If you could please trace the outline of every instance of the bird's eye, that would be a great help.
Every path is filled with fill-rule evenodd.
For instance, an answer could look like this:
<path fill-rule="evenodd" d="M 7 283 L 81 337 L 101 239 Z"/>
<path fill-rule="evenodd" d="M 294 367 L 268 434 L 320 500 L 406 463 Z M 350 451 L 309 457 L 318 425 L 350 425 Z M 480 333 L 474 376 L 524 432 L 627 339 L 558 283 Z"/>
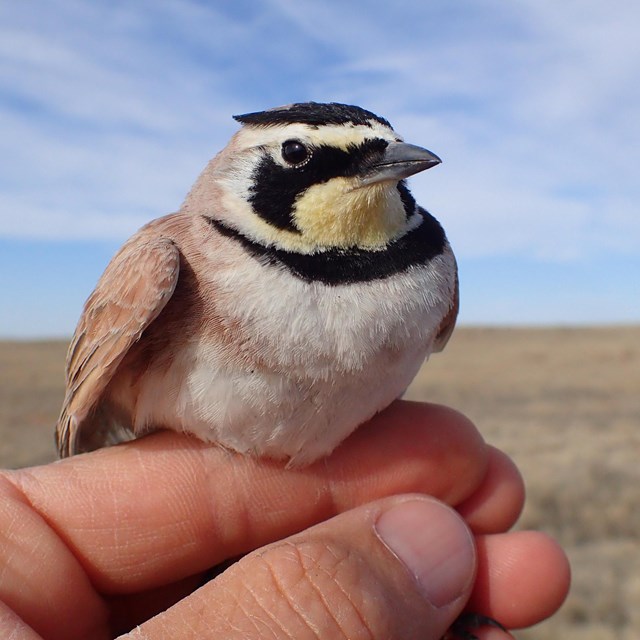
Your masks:
<path fill-rule="evenodd" d="M 288 164 L 295 165 L 299 165 L 305 162 L 309 156 L 309 151 L 305 145 L 296 140 L 287 140 L 282 145 L 282 157 Z"/>

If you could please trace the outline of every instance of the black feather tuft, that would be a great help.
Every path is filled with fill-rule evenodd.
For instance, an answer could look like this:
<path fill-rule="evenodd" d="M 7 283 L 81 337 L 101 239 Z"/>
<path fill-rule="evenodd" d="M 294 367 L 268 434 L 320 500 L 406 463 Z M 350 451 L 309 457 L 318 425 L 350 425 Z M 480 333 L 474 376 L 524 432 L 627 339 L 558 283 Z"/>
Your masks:
<path fill-rule="evenodd" d="M 371 112 L 356 106 L 337 103 L 325 103 L 307 102 L 305 103 L 296 103 L 263 111 L 233 116 L 235 120 L 243 124 L 266 127 L 284 124 L 299 123 L 313 126 L 349 124 L 371 126 L 371 120 L 392 128 L 387 120 Z"/>

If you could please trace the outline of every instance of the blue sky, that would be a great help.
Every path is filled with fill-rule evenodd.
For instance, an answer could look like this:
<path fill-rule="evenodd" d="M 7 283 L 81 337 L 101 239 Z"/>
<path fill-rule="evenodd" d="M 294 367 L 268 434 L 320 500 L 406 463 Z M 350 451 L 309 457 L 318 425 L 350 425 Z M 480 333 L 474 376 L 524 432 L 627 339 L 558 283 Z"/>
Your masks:
<path fill-rule="evenodd" d="M 237 126 L 230 116 L 299 100 L 336 101 L 358 104 L 388 118 L 406 140 L 430 148 L 444 159 L 443 165 L 410 180 L 415 196 L 444 224 L 460 262 L 463 324 L 568 324 L 640 322 L 640 37 L 640 4 L 635 0 L 513 0 L 401 0 L 396 2 L 281 0 L 210 2 L 192 0 L 120 1 L 33 0 L 0 3 L 0 290 L 0 337 L 70 336 L 85 299 L 117 247 L 145 221 L 176 209 L 207 160 L 224 145 Z"/>

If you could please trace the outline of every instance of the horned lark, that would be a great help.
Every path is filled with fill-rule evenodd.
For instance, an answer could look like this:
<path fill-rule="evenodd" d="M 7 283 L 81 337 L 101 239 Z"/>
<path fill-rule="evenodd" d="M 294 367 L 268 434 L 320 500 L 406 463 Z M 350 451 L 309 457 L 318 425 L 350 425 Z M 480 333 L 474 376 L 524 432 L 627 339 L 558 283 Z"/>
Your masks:
<path fill-rule="evenodd" d="M 329 453 L 358 426 L 402 395 L 426 357 L 444 347 L 454 327 L 458 307 L 457 264 L 442 227 L 426 210 L 417 205 L 405 183 L 406 177 L 439 164 L 439 158 L 425 149 L 404 143 L 386 120 L 359 107 L 340 104 L 302 103 L 234 117 L 243 126 L 203 171 L 178 212 L 152 221 L 130 238 L 111 261 L 85 305 L 68 353 L 66 396 L 57 427 L 57 445 L 62 457 L 131 439 L 160 428 L 185 431 L 238 452 L 281 459 L 295 465 L 307 464 Z"/>

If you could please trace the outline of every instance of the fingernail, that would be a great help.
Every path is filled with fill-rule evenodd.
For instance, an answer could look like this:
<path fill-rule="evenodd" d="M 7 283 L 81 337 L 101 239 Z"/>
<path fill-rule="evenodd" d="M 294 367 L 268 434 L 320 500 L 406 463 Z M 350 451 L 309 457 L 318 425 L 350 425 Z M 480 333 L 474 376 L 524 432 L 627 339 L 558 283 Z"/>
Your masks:
<path fill-rule="evenodd" d="M 376 534 L 390 550 L 406 567 L 415 579 L 422 594 L 434 607 L 439 608 L 451 603 L 464 594 L 473 578 L 475 569 L 475 551 L 471 534 L 458 516 L 446 506 L 432 499 L 425 498 L 411 500 L 397 504 L 386 511 L 379 517 L 375 525 Z"/>

